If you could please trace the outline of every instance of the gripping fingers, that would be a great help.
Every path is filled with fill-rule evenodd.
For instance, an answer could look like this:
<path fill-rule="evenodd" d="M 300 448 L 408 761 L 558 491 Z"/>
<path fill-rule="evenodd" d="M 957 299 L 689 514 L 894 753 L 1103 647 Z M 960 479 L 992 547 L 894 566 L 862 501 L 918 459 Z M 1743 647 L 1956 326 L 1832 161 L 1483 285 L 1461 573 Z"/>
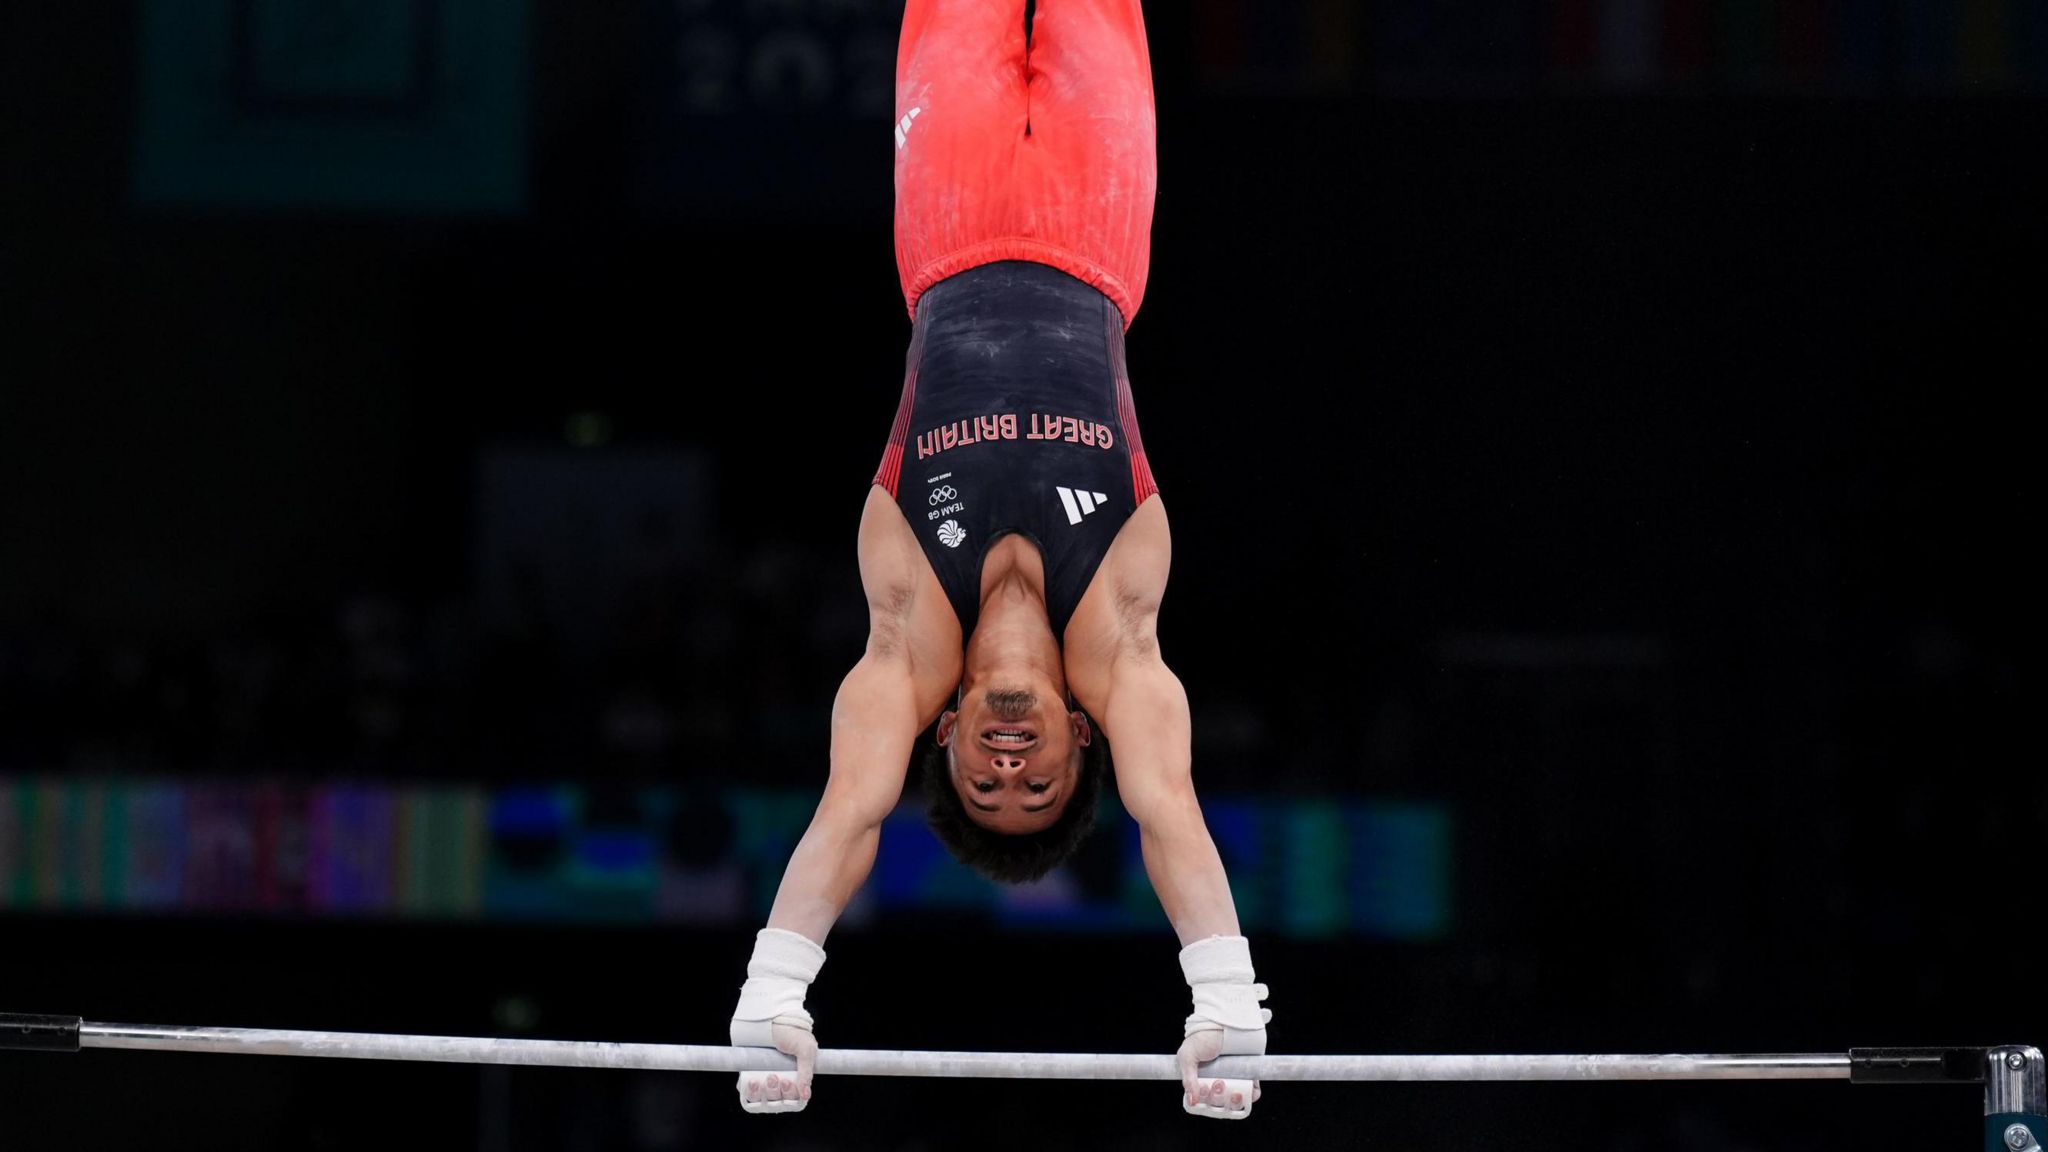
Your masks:
<path fill-rule="evenodd" d="M 1248 1117 L 1259 1094 L 1255 1083 L 1249 1080 L 1206 1078 L 1195 1083 L 1196 1093 L 1192 1099 L 1184 1094 L 1183 1109 L 1192 1115 L 1224 1119 L 1242 1119 Z"/>
<path fill-rule="evenodd" d="M 797 1077 L 784 1072 L 749 1071 L 738 1073 L 737 1088 L 743 1109 L 750 1113 L 770 1114 L 802 1111 L 808 1103 L 809 1093 L 807 1087 L 801 1086 Z"/>

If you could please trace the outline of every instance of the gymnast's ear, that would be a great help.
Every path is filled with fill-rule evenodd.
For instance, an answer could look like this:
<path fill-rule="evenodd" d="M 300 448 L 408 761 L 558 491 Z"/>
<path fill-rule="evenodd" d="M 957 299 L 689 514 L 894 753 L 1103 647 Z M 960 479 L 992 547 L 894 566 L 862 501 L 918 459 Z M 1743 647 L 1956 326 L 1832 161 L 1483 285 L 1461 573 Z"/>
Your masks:
<path fill-rule="evenodd" d="M 958 715 L 957 711 L 950 710 L 943 713 L 937 722 L 936 731 L 936 741 L 938 745 L 943 746 L 949 745 L 956 730 Z"/>
<path fill-rule="evenodd" d="M 1069 721 L 1076 747 L 1085 747 L 1091 744 L 1093 739 L 1092 725 L 1088 717 L 1083 711 L 1075 710 L 1069 713 Z"/>

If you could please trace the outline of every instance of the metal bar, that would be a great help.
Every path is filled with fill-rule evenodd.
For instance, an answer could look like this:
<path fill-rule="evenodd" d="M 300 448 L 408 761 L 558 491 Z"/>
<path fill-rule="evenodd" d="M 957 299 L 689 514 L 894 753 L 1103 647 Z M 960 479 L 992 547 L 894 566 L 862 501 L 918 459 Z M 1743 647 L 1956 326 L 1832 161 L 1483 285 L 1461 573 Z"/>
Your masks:
<path fill-rule="evenodd" d="M 1987 1049 L 1982 1047 L 1914 1048 L 1865 1047 L 1849 1049 L 1852 1082 L 1862 1084 L 1912 1084 L 1957 1083 L 1981 1084 L 1986 1081 Z"/>
<path fill-rule="evenodd" d="M 79 1047 L 79 1030 L 83 1021 L 78 1016 L 0 1014 L 0 1049 L 75 1052 Z"/>
<path fill-rule="evenodd" d="M 81 1047 L 92 1048 L 597 1068 L 724 1072 L 789 1070 L 796 1066 L 791 1058 L 763 1049 L 729 1047 L 113 1024 L 85 1022 L 80 1031 Z M 1850 1079 L 1847 1054 L 1672 1055 L 1278 1055 L 1221 1058 L 1203 1067 L 1204 1075 L 1235 1079 L 1342 1081 L 1504 1081 Z M 1140 1080 L 1179 1080 L 1173 1056 L 1076 1053 L 949 1052 L 830 1049 L 820 1052 L 816 1068 L 819 1075 Z"/>

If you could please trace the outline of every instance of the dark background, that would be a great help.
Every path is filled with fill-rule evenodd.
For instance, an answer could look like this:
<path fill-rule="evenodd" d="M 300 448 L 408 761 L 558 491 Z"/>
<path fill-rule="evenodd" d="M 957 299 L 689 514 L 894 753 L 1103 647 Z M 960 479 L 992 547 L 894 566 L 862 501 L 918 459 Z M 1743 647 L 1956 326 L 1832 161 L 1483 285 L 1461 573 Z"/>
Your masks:
<path fill-rule="evenodd" d="M 1923 71 L 1922 3 L 1881 6 L 1879 48 L 1864 72 L 1802 72 L 1788 49 L 1737 67 L 1728 23 L 1667 32 L 1663 72 L 1617 79 L 1557 41 L 1586 5 L 1494 3 L 1407 57 L 1409 4 L 1356 5 L 1338 49 L 1286 22 L 1331 18 L 1331 4 L 1153 6 L 1161 179 L 1151 291 L 1130 339 L 1131 375 L 1178 552 L 1162 643 L 1192 694 L 1203 792 L 1425 798 L 1456 816 L 1456 922 L 1437 942 L 1255 940 L 1278 1051 L 1840 1051 L 1851 1045 L 2041 1042 L 2041 843 L 2048 803 L 2032 738 L 2036 428 L 2020 405 L 2041 375 L 2041 72 Z M 538 2 L 526 22 L 523 180 L 508 208 L 161 202 L 135 172 L 143 51 L 135 5 L 12 5 L 0 19 L 0 758 L 7 771 L 818 784 L 830 694 L 861 643 L 852 530 L 895 403 L 907 333 L 890 252 L 888 110 L 836 89 L 805 102 L 754 96 L 678 112 L 664 93 L 677 22 L 829 24 L 822 6 Z M 1275 1086 L 1244 1126 L 1188 1121 L 1161 1085 L 826 1081 L 802 1118 L 742 1117 L 723 1078 L 91 1053 L 0 1060 L 0 1146 L 28 1148 L 1162 1148 L 1271 1145 L 1732 1150 L 1970 1147 L 1980 1105 L 1971 1092 L 1812 1085 Z M 6 1008 L 108 1020 L 717 1042 L 754 926 L 698 929 L 15 913 L 0 916 Z M 1169 938 L 1020 935 L 937 918 L 840 934 L 811 1001 L 827 1046 L 1108 1051 L 1163 1049 L 1187 1009 Z M 708 463 L 707 530 L 675 578 L 616 611 L 601 638 L 508 636 L 479 611 L 473 498 L 480 454 L 576 444 L 594 461 L 683 452 Z M 673 739 L 627 755 L 602 720 L 625 695 L 669 713 Z M 1878 8 L 1722 4 L 1788 22 Z M 363 672 L 362 646 L 396 654 L 404 674 Z M 2013 43 L 2042 34 L 2012 6 Z"/>

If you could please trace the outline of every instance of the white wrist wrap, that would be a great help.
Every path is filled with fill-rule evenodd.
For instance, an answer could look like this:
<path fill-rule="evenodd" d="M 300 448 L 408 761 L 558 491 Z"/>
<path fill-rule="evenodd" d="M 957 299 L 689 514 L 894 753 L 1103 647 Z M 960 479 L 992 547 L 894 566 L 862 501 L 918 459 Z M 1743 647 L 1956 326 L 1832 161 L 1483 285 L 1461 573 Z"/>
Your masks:
<path fill-rule="evenodd" d="M 809 984 L 816 978 L 826 957 L 821 946 L 796 933 L 771 928 L 760 930 L 747 970 L 748 975 L 730 1024 L 731 1043 L 738 1046 L 774 1047 L 772 1032 L 776 1023 L 811 1029 L 814 1021 L 803 1005 Z"/>
<path fill-rule="evenodd" d="M 1247 938 L 1215 936 L 1191 944 L 1180 952 L 1181 967 L 1193 994 L 1193 1013 L 1187 1018 L 1185 1035 L 1218 1028 L 1224 1032 L 1224 1055 L 1264 1055 L 1265 1044 L 1264 1028 L 1272 1012 L 1259 1006 L 1268 993 L 1266 985 L 1256 983 Z"/>

